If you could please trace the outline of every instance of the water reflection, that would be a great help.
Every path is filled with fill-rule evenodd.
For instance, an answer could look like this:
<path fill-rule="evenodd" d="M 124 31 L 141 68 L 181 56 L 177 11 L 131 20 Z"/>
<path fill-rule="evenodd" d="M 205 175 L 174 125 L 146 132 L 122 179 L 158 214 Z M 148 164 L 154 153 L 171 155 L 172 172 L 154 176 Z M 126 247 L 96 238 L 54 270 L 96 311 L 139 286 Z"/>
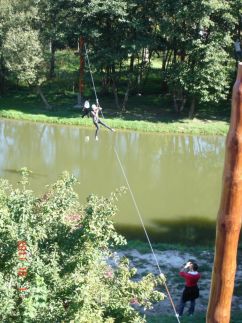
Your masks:
<path fill-rule="evenodd" d="M 111 133 L 105 130 L 101 130 L 99 143 L 94 140 L 94 130 L 75 127 L 46 125 L 38 123 L 17 122 L 2 120 L 0 126 L 0 176 L 8 179 L 15 185 L 19 180 L 18 169 L 25 166 L 32 170 L 31 187 L 38 193 L 43 191 L 45 185 L 55 181 L 63 170 L 67 170 L 75 175 L 81 184 L 76 187 L 82 203 L 90 193 L 96 193 L 100 195 L 108 195 L 117 188 L 125 184 L 124 178 L 114 152 L 114 146 L 117 151 L 126 173 L 145 222 L 155 235 L 161 239 L 164 233 L 167 239 L 171 233 L 170 229 L 162 233 L 161 228 L 170 227 L 174 232 L 178 232 L 183 223 L 189 219 L 188 225 L 195 225 L 194 221 L 203 220 L 208 231 L 212 224 L 213 228 L 218 208 L 224 155 L 224 137 L 181 136 L 176 135 L 146 134 L 135 132 L 121 132 Z M 133 228 L 131 236 L 136 234 L 140 225 L 129 193 L 119 200 L 119 213 L 116 219 L 117 224 L 128 232 L 128 228 Z M 86 136 L 90 136 L 90 141 L 85 141 Z M 172 225 L 165 224 L 168 220 Z M 199 238 L 199 228 L 196 234 Z"/>

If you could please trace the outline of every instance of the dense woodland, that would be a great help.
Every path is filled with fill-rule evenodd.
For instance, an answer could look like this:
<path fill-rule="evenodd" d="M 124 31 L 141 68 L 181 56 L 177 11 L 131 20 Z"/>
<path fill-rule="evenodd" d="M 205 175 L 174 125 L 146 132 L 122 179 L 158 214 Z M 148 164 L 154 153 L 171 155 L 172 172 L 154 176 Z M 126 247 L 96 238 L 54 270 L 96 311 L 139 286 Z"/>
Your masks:
<path fill-rule="evenodd" d="M 87 47 L 95 76 L 100 82 L 100 90 L 103 95 L 113 96 L 117 109 L 125 110 L 130 95 L 140 93 L 144 94 L 144 88 L 152 76 L 152 62 L 158 62 L 159 71 L 156 79 L 160 93 L 169 93 L 175 111 L 179 114 L 187 105 L 190 118 L 194 115 L 195 108 L 200 104 L 208 102 L 218 103 L 229 98 L 228 94 L 234 80 L 237 62 L 233 43 L 241 36 L 242 0 L 128 0 L 4 0 L 0 0 L 0 92 L 3 96 L 13 88 L 26 86 L 37 89 L 48 108 L 48 104 L 41 89 L 46 82 L 54 82 L 56 75 L 56 54 L 61 50 L 72 50 L 72 55 L 77 51 L 80 37 L 84 39 Z M 76 70 L 76 87 L 78 90 L 78 64 Z"/>

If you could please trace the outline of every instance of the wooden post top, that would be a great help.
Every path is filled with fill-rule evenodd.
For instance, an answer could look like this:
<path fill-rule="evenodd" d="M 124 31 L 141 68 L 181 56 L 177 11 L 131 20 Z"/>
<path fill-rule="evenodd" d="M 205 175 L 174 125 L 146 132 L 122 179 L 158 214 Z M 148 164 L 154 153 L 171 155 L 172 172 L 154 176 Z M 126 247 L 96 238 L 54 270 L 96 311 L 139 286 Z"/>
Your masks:
<path fill-rule="evenodd" d="M 239 81 L 240 84 L 242 81 L 242 62 L 239 62 L 238 65 L 237 73 L 237 77 L 235 83 L 235 87 Z"/>

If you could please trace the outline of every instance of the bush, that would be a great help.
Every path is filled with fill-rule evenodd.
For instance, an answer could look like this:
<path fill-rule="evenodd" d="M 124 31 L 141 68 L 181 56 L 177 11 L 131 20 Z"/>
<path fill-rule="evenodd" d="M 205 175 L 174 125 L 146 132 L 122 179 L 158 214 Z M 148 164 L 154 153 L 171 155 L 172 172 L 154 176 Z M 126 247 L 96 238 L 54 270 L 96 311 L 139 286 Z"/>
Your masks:
<path fill-rule="evenodd" d="M 136 268 L 130 268 L 128 259 L 120 259 L 112 248 L 126 243 L 125 239 L 116 232 L 111 218 L 116 212 L 115 201 L 123 189 L 111 194 L 109 198 L 99 197 L 92 195 L 88 197 L 86 205 L 79 205 L 78 197 L 73 188 L 76 179 L 67 173 L 63 173 L 62 177 L 54 184 L 48 187 L 47 192 L 40 197 L 35 197 L 33 192 L 28 189 L 28 171 L 23 168 L 20 188 L 14 189 L 6 180 L 0 179 L 0 244 L 1 248 L 0 257 L 0 322 L 7 322 L 110 322 L 145 322 L 145 318 L 137 311 L 138 307 L 150 308 L 153 302 L 157 302 L 164 299 L 164 295 L 156 289 L 164 280 L 163 276 L 155 277 L 151 274 L 144 277 L 139 281 L 135 278 Z"/>

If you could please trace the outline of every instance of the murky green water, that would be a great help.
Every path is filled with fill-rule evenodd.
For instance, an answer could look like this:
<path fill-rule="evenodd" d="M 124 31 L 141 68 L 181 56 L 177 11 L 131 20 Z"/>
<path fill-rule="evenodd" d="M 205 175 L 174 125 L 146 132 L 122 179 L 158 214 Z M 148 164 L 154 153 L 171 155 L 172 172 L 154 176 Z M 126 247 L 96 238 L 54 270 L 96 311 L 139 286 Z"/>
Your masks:
<path fill-rule="evenodd" d="M 99 142 L 94 141 L 94 129 L 83 129 L 77 127 L 57 126 L 0 120 L 0 176 L 9 179 L 11 183 L 16 184 L 19 179 L 18 169 L 25 165 L 34 172 L 31 178 L 31 187 L 38 193 L 44 190 L 44 185 L 55 181 L 63 170 L 67 170 L 75 175 L 81 183 L 76 188 L 83 202 L 90 193 L 96 193 L 105 196 L 119 187 L 125 185 L 125 180 L 116 156 L 114 149 L 116 149 L 125 171 L 138 206 L 147 228 L 153 239 L 158 241 L 195 243 L 212 241 L 214 237 L 215 221 L 219 204 L 224 155 L 225 137 L 179 136 L 118 131 L 113 134 L 101 128 Z M 118 202 L 119 212 L 115 220 L 118 228 L 132 238 L 144 236 L 130 193 L 126 193 Z"/>

